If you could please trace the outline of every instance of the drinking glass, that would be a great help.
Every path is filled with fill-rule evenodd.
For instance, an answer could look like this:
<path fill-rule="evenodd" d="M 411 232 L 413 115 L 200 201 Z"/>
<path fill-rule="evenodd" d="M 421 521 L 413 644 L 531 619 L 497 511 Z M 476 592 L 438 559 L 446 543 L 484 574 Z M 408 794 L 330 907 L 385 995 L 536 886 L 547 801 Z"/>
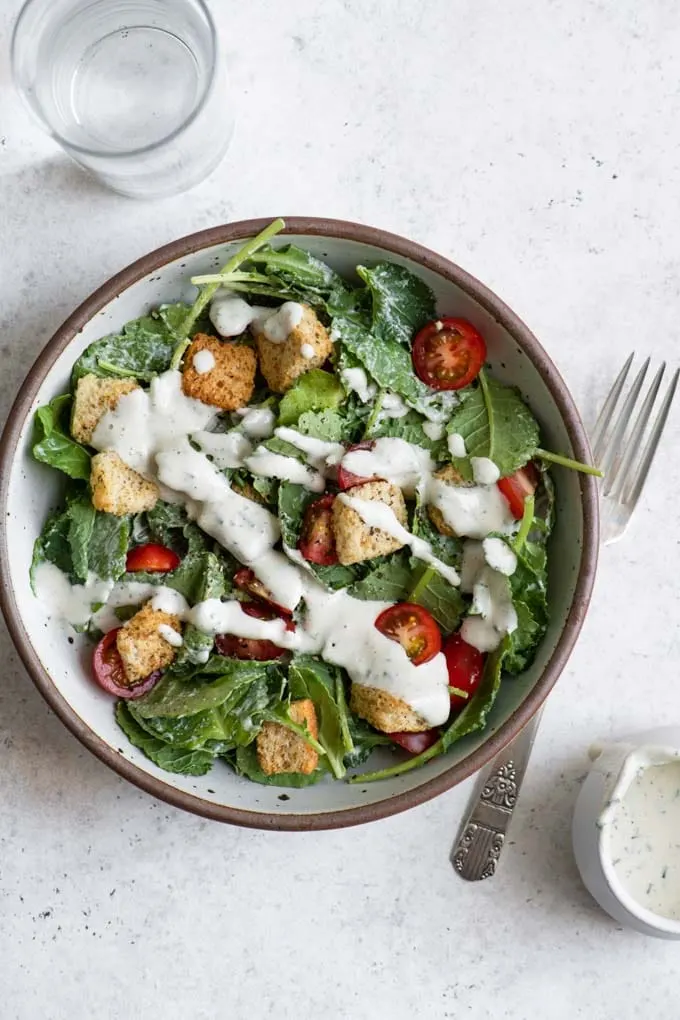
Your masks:
<path fill-rule="evenodd" d="M 179 193 L 202 181 L 221 161 L 231 138 L 233 118 L 224 65 L 212 16 L 203 0 L 27 0 L 19 16 L 12 39 L 12 64 L 16 84 L 47 131 L 75 161 L 113 190 L 135 197 L 159 197 Z"/>

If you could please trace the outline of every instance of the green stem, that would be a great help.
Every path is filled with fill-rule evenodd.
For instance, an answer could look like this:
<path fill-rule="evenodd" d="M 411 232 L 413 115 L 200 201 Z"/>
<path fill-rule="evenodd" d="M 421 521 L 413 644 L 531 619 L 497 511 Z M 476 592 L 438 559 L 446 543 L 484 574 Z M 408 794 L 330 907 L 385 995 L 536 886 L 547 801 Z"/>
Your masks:
<path fill-rule="evenodd" d="M 385 391 L 381 390 L 376 397 L 375 403 L 368 420 L 365 430 L 364 435 L 368 437 L 380 414 L 382 407 L 382 403 L 385 395 Z"/>
<path fill-rule="evenodd" d="M 488 421 L 489 433 L 489 445 L 488 458 L 494 460 L 494 446 L 495 430 L 493 412 L 493 404 L 490 397 L 486 375 L 483 367 L 479 373 L 478 378 L 485 404 Z"/>
<path fill-rule="evenodd" d="M 326 752 L 322 745 L 313 737 L 307 728 L 294 722 L 287 717 L 282 717 L 272 713 L 271 719 L 288 729 L 303 739 L 307 744 L 321 755 L 326 755 Z"/>
<path fill-rule="evenodd" d="M 389 768 L 371 773 L 365 773 L 350 777 L 348 782 L 352 784 L 375 781 L 395 777 L 403 774 L 421 766 L 444 751 L 443 739 L 441 737 L 436 743 L 420 754 L 415 756 L 400 764 Z"/>
<path fill-rule="evenodd" d="M 416 583 L 409 593 L 407 600 L 411 602 L 417 602 L 419 597 L 431 580 L 436 574 L 435 568 L 431 566 L 427 566 L 422 571 Z"/>
<path fill-rule="evenodd" d="M 450 693 L 468 700 L 470 696 L 468 692 L 462 690 L 454 686 L 449 685 L 448 689 Z"/>
<path fill-rule="evenodd" d="M 566 457 L 562 455 L 553 453 L 539 448 L 535 451 L 535 455 L 546 461 L 583 473 L 602 478 L 603 474 L 600 470 L 593 466 L 582 463 Z"/>
<path fill-rule="evenodd" d="M 230 286 L 235 282 L 246 282 L 271 284 L 271 279 L 266 275 L 256 272 L 234 272 L 229 275 L 228 283 Z M 222 272 L 215 274 L 211 274 L 195 276 L 191 278 L 191 283 L 195 285 L 217 284 L 222 286 L 225 281 Z"/>
<path fill-rule="evenodd" d="M 525 497 L 524 511 L 521 523 L 520 528 L 512 544 L 515 553 L 519 553 L 522 549 L 528 536 L 534 521 L 534 515 L 535 499 L 533 494 Z"/>
<path fill-rule="evenodd" d="M 140 373 L 125 369 L 107 361 L 98 359 L 97 364 L 100 369 L 124 378 L 135 378 L 147 381 L 153 377 L 148 373 Z"/>
<path fill-rule="evenodd" d="M 171 369 L 177 369 L 190 342 L 189 336 L 195 323 L 209 303 L 225 278 L 229 277 L 245 261 L 256 251 L 265 244 L 285 227 L 284 219 L 279 218 L 272 222 L 259 234 L 245 243 L 227 262 L 217 277 L 217 281 L 202 288 L 194 304 L 188 313 L 179 330 L 180 335 L 184 337 L 175 350 L 171 363 Z"/>

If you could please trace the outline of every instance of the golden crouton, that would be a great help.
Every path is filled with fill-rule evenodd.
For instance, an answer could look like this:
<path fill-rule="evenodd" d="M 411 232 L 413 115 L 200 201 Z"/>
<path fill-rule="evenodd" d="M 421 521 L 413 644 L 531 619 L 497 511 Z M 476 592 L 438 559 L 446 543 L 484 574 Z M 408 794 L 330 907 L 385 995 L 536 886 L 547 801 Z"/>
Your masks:
<path fill-rule="evenodd" d="M 333 504 L 332 513 L 337 555 L 341 564 L 348 565 L 385 555 L 402 548 L 403 542 L 384 531 L 366 524 L 355 510 L 337 498 Z M 405 525 L 407 518 L 405 502 L 400 488 L 384 480 L 376 480 L 352 487 L 346 495 L 359 500 L 384 503 L 392 510 L 400 524 Z"/>
<path fill-rule="evenodd" d="M 153 508 L 159 497 L 159 490 L 156 484 L 148 480 L 125 464 L 115 451 L 103 451 L 92 457 L 90 480 L 94 508 L 119 516 L 143 512 Z"/>
<path fill-rule="evenodd" d="M 269 340 L 261 332 L 255 335 L 261 371 L 268 385 L 274 392 L 283 393 L 292 387 L 298 377 L 312 369 L 320 367 L 332 353 L 333 346 L 329 334 L 312 309 L 308 305 L 303 305 L 303 317 L 284 342 L 276 343 Z M 302 347 L 310 356 L 306 358 Z"/>
<path fill-rule="evenodd" d="M 459 471 L 451 464 L 447 464 L 435 472 L 433 477 L 453 486 L 468 486 L 473 483 L 465 481 Z M 427 512 L 434 526 L 441 534 L 452 537 L 456 537 L 456 533 L 447 523 L 441 511 L 434 505 L 428 503 Z"/>
<path fill-rule="evenodd" d="M 207 404 L 229 411 L 234 411 L 249 403 L 253 393 L 257 361 L 254 350 L 246 345 L 228 341 L 222 341 L 205 334 L 196 334 L 185 356 L 182 385 L 184 393 Z M 202 351 L 208 352 L 214 358 L 214 367 L 199 373 L 194 366 L 194 357 Z"/>
<path fill-rule="evenodd" d="M 351 711 L 371 724 L 374 728 L 386 733 L 409 732 L 423 732 L 430 728 L 428 723 L 405 702 L 381 689 L 353 683 L 350 700 Z"/>
<path fill-rule="evenodd" d="M 138 388 L 137 382 L 131 378 L 115 379 L 101 378 L 91 373 L 78 379 L 73 408 L 71 424 L 71 434 L 76 441 L 89 445 L 97 425 L 106 412 L 114 409 L 120 397 Z"/>
<path fill-rule="evenodd" d="M 122 626 L 116 637 L 116 644 L 123 663 L 126 678 L 129 684 L 135 684 L 157 670 L 164 669 L 172 663 L 178 650 L 159 633 L 160 625 L 166 625 L 181 635 L 181 625 L 178 617 L 163 611 L 153 609 L 148 603 Z"/>
<path fill-rule="evenodd" d="M 260 767 L 266 775 L 295 772 L 310 774 L 315 770 L 318 764 L 318 753 L 299 736 L 279 723 L 265 722 L 256 739 L 257 756 Z M 289 712 L 292 721 L 302 726 L 306 725 L 310 734 L 315 740 L 318 736 L 318 725 L 314 705 L 310 698 L 291 702 Z"/>

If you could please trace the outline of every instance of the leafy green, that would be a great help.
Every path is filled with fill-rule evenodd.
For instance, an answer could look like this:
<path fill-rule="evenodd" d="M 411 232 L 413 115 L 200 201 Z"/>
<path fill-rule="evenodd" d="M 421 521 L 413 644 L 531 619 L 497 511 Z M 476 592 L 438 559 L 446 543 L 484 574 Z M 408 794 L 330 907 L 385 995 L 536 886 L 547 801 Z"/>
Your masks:
<path fill-rule="evenodd" d="M 342 674 L 340 670 L 325 662 L 308 656 L 301 656 L 290 663 L 288 680 L 291 696 L 295 700 L 309 698 L 313 701 L 316 711 L 319 727 L 318 739 L 326 754 L 331 770 L 336 778 L 343 778 L 346 771 L 343 761 L 344 755 L 354 749 L 349 732 Z"/>
<path fill-rule="evenodd" d="M 463 544 L 459 538 L 442 534 L 436 529 L 431 520 L 425 506 L 418 505 L 415 512 L 412 527 L 413 533 L 427 541 L 432 548 L 434 554 L 447 565 L 459 570 L 461 565 Z"/>
<path fill-rule="evenodd" d="M 433 440 L 424 431 L 423 426 L 427 420 L 415 410 L 411 410 L 401 418 L 378 417 L 376 421 L 366 430 L 366 438 L 375 439 L 385 437 L 395 437 L 428 450 L 436 461 L 448 459 L 448 452 L 445 437 Z"/>
<path fill-rule="evenodd" d="M 233 763 L 236 773 L 260 784 L 278 787 L 303 788 L 315 784 L 327 774 L 324 769 L 318 768 L 310 774 L 298 773 L 281 773 L 270 775 L 265 774 L 260 768 L 255 747 L 251 745 L 237 748 Z"/>
<path fill-rule="evenodd" d="M 72 404 L 72 397 L 67 394 L 55 398 L 48 404 L 39 408 L 35 414 L 32 452 L 35 459 L 63 472 L 73 479 L 89 480 L 91 458 L 86 449 L 70 437 L 64 425 Z"/>
<path fill-rule="evenodd" d="M 167 308 L 157 316 L 147 315 L 127 323 L 119 333 L 108 335 L 90 344 L 74 365 L 72 372 L 72 386 L 76 384 L 79 378 L 91 373 L 101 377 L 117 378 L 122 377 L 132 377 L 147 382 L 156 375 L 168 369 L 177 340 L 175 329 L 175 314 Z"/>
<path fill-rule="evenodd" d="M 331 409 L 321 411 L 307 411 L 300 415 L 295 428 L 303 434 L 315 437 L 330 442 L 338 442 L 344 439 L 346 434 L 346 422 L 342 415 Z"/>
<path fill-rule="evenodd" d="M 225 574 L 223 562 L 213 553 L 189 553 L 185 560 L 165 583 L 182 593 L 189 603 L 194 604 L 213 598 L 220 599 L 227 593 L 229 586 Z M 188 624 L 184 630 L 183 643 L 173 664 L 173 670 L 180 669 L 187 664 L 204 664 L 213 647 L 214 641 L 213 637 L 200 631 L 192 624 Z M 185 567 L 191 560 L 195 562 Z"/>
<path fill-rule="evenodd" d="M 234 745 L 230 737 L 230 726 L 225 724 L 221 708 L 208 709 L 194 714 L 180 717 L 164 717 L 160 716 L 146 717 L 137 714 L 134 702 L 128 705 L 131 716 L 146 732 L 173 747 L 191 750 L 205 748 L 216 754 L 231 749 Z"/>
<path fill-rule="evenodd" d="M 545 547 L 535 542 L 526 541 L 521 551 L 517 553 L 517 568 L 509 580 L 514 604 L 517 615 L 517 627 L 510 636 L 509 650 L 504 667 L 509 673 L 516 674 L 524 671 L 532 662 L 537 645 L 545 633 L 549 620 L 547 596 L 547 565 Z"/>
<path fill-rule="evenodd" d="M 407 553 L 397 552 L 349 588 L 348 592 L 352 597 L 369 601 L 386 601 L 393 602 L 406 601 L 413 586 L 413 574 Z"/>
<path fill-rule="evenodd" d="M 155 764 L 166 771 L 179 774 L 201 776 L 209 772 L 215 757 L 212 751 L 204 750 L 190 750 L 168 746 L 165 742 L 147 733 L 131 715 L 128 705 L 122 701 L 117 704 L 115 712 L 117 722 L 132 744 L 143 752 Z"/>
<path fill-rule="evenodd" d="M 130 517 L 118 517 L 108 513 L 96 512 L 87 552 L 89 570 L 101 578 L 116 580 L 126 572 L 126 560 L 129 544 L 131 526 Z"/>
<path fill-rule="evenodd" d="M 427 284 L 404 267 L 391 263 L 380 263 L 370 270 L 358 265 L 357 273 L 370 289 L 372 300 L 372 333 L 380 341 L 394 341 L 410 348 L 414 334 L 436 315 L 435 296 Z"/>
<path fill-rule="evenodd" d="M 69 539 L 70 518 L 66 511 L 52 513 L 46 521 L 40 534 L 34 544 L 30 575 L 31 586 L 35 593 L 35 572 L 37 567 L 44 562 L 52 563 L 69 576 L 73 573 L 73 564 Z"/>
<path fill-rule="evenodd" d="M 97 513 L 87 492 L 82 492 L 69 501 L 67 510 L 68 528 L 67 536 L 71 557 L 71 568 L 68 572 L 81 581 L 86 581 L 90 570 L 90 549 Z"/>
<path fill-rule="evenodd" d="M 264 684 L 265 691 L 271 674 L 268 665 L 257 661 L 224 659 L 223 672 L 214 679 L 209 679 L 199 683 L 190 683 L 168 672 L 149 693 L 137 699 L 135 705 L 136 713 L 141 719 L 159 716 L 175 718 L 194 714 L 212 708 L 237 705 L 251 692 L 258 695 L 245 706 L 255 712 L 259 706 Z M 269 705 L 268 691 L 263 703 Z"/>
<path fill-rule="evenodd" d="M 417 603 L 429 611 L 446 635 L 457 629 L 465 609 L 465 602 L 459 590 L 437 572 L 435 568 L 424 565 L 414 557 L 411 558 L 412 576 L 412 587 L 407 596 L 407 600 Z"/>
<path fill-rule="evenodd" d="M 371 773 L 364 773 L 350 778 L 350 783 L 369 782 L 396 777 L 419 767 L 428 761 L 444 753 L 456 742 L 463 737 L 484 727 L 500 687 L 503 663 L 508 650 L 509 640 L 506 636 L 497 650 L 489 655 L 486 661 L 482 680 L 475 694 L 458 715 L 442 732 L 436 743 L 420 754 L 416 755 L 397 765 Z"/>
<path fill-rule="evenodd" d="M 354 750 L 346 753 L 344 760 L 346 768 L 356 768 L 365 763 L 373 750 L 377 746 L 393 746 L 392 742 L 388 736 L 373 729 L 368 723 L 356 716 L 349 714 L 349 728 Z"/>
<path fill-rule="evenodd" d="M 279 425 L 294 425 L 305 411 L 321 411 L 337 408 L 342 402 L 344 398 L 344 390 L 338 378 L 334 374 L 317 369 L 313 369 L 299 377 L 294 386 L 285 394 L 280 403 L 279 410 Z"/>
<path fill-rule="evenodd" d="M 448 433 L 459 433 L 465 441 L 467 452 L 470 457 L 486 457 L 494 461 L 503 477 L 511 474 L 530 460 L 539 445 L 539 429 L 536 420 L 515 390 L 490 377 L 482 370 L 479 376 L 479 385 L 472 390 L 463 404 L 453 412 L 447 427 Z"/>

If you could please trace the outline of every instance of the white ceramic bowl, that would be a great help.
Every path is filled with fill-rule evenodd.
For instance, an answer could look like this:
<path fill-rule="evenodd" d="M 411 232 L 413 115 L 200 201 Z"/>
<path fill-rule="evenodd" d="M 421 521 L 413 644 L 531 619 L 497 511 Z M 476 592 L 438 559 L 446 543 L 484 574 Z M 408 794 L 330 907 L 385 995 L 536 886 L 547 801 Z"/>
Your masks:
<path fill-rule="evenodd" d="M 653 746 L 680 749 L 680 727 L 661 727 L 622 738 L 621 742 L 607 745 L 595 759 L 579 793 L 575 807 L 572 825 L 572 839 L 575 857 L 583 882 L 593 897 L 610 916 L 622 924 L 644 934 L 671 940 L 680 939 L 680 921 L 658 915 L 643 906 L 634 899 L 621 882 L 613 864 L 607 824 L 602 825 L 602 814 L 611 799 L 625 763 L 632 749 Z"/>
<path fill-rule="evenodd" d="M 557 469 L 557 486 L 556 525 L 550 551 L 550 626 L 530 670 L 503 685 L 486 730 L 464 739 L 449 752 L 420 769 L 388 781 L 363 786 L 328 781 L 307 789 L 282 791 L 243 780 L 218 763 L 204 779 L 165 774 L 127 743 L 114 721 L 111 702 L 88 678 L 89 650 L 85 642 L 70 644 L 63 627 L 48 620 L 29 588 L 29 568 L 33 543 L 48 512 L 60 502 L 59 474 L 36 463 L 29 454 L 34 409 L 67 389 L 72 363 L 90 342 L 164 301 L 193 298 L 190 276 L 215 270 L 243 240 L 263 229 L 267 221 L 259 220 L 221 226 L 179 240 L 139 260 L 100 288 L 59 329 L 30 371 L 10 415 L 0 444 L 0 509 L 6 525 L 0 545 L 1 603 L 12 637 L 34 682 L 61 719 L 86 746 L 123 776 L 160 798 L 208 817 L 254 827 L 281 829 L 329 828 L 373 820 L 407 808 L 432 797 L 472 774 L 502 748 L 538 709 L 561 672 L 580 629 L 593 585 L 598 541 L 597 495 L 593 478 Z M 469 318 L 485 335 L 492 369 L 501 380 L 519 387 L 541 424 L 545 446 L 586 461 L 591 457 L 583 426 L 564 382 L 532 333 L 498 297 L 454 264 L 407 240 L 364 226 L 338 220 L 288 219 L 285 242 L 292 241 L 324 259 L 342 274 L 352 274 L 357 263 L 370 264 L 387 258 L 409 267 L 433 288 L 441 312 Z M 375 753 L 371 768 L 382 759 Z"/>

